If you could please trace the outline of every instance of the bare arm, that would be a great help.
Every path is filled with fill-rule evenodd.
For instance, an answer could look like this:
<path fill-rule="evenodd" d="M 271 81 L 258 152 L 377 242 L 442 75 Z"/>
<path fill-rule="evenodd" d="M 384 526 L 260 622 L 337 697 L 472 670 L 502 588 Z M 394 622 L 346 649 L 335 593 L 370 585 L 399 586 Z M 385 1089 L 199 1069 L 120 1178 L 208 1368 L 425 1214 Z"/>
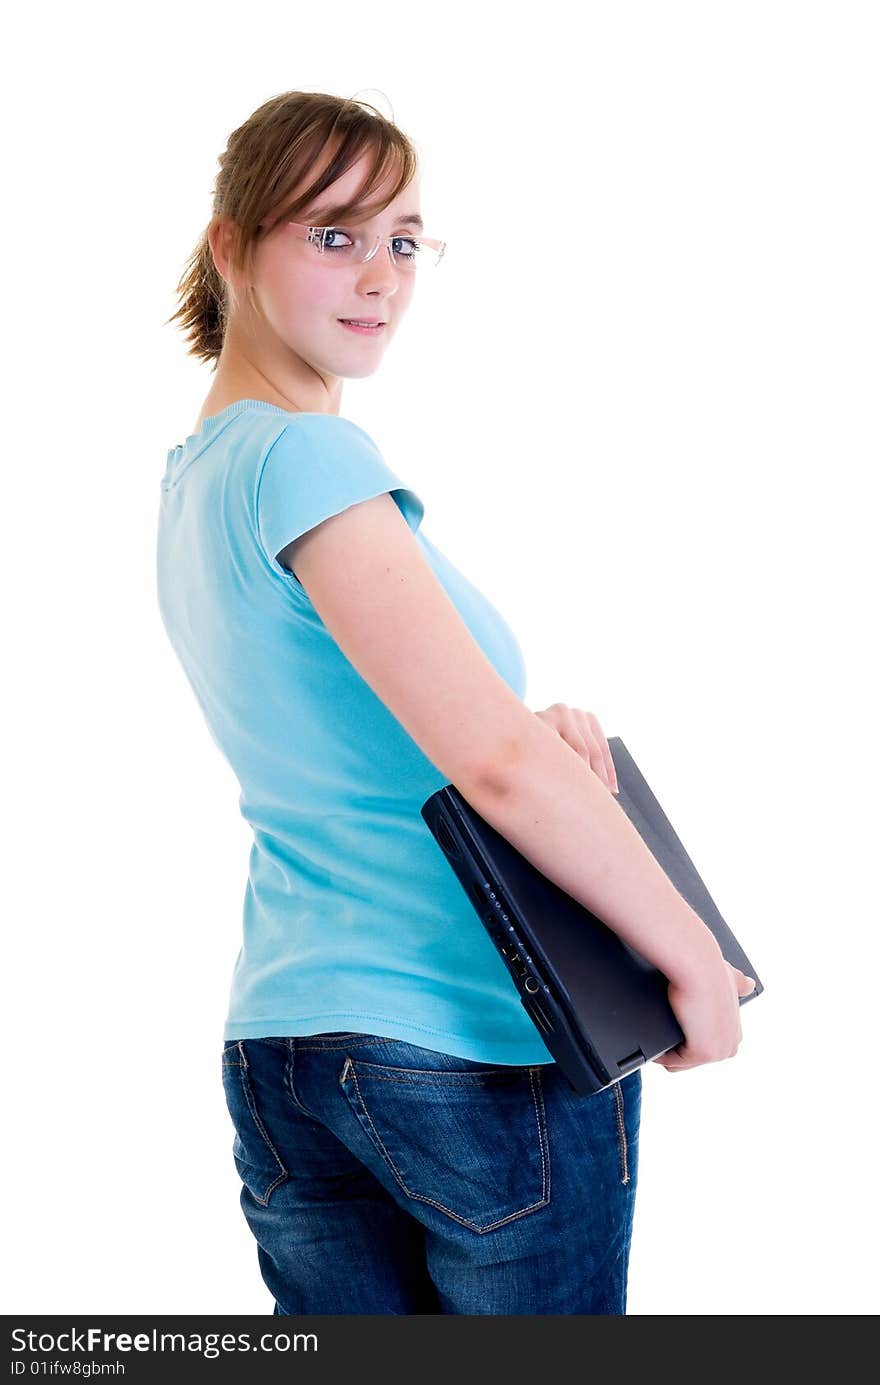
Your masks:
<path fill-rule="evenodd" d="M 491 766 L 468 800 L 486 820 L 547 877 L 591 911 L 672 980 L 687 985 L 722 956 L 716 938 L 674 886 L 606 785 L 549 726 L 534 716 L 521 728 L 521 739 Z"/>
<path fill-rule="evenodd" d="M 671 979 L 691 980 L 723 960 L 713 934 L 678 892 L 604 784 L 571 747 L 529 710 L 500 676 L 467 629 L 390 495 L 386 493 L 359 503 L 317 525 L 288 548 L 286 558 L 339 647 L 433 763 L 490 824 L 542 872 L 601 919 Z"/>

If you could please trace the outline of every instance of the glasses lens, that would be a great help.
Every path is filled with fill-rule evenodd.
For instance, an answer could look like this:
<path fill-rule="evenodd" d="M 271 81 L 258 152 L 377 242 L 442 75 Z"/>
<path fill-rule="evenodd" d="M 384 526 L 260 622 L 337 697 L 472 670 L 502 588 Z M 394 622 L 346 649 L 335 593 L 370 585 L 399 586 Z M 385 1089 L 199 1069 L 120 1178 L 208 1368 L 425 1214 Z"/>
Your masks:
<path fill-rule="evenodd" d="M 312 228 L 310 239 L 326 265 L 346 266 L 362 263 L 372 250 L 373 255 L 383 253 L 382 242 L 377 247 L 375 236 L 370 237 L 353 228 L 328 227 L 324 228 Z M 407 235 L 390 236 L 391 253 L 395 265 L 403 272 L 415 272 L 417 268 L 437 266 L 443 250 L 438 250 L 415 237 Z"/>
<path fill-rule="evenodd" d="M 434 267 L 439 261 L 440 255 L 436 249 L 415 237 L 406 235 L 392 237 L 392 255 L 396 264 L 402 269 L 413 271 L 417 268 L 423 268 Z"/>

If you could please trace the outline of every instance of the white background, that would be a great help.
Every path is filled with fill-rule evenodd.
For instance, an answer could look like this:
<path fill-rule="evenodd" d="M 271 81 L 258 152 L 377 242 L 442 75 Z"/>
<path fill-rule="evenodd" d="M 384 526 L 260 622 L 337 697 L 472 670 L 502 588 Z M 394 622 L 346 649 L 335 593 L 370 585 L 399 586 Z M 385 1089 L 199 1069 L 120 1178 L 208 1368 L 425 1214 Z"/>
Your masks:
<path fill-rule="evenodd" d="M 878 457 L 878 10 L 873 4 L 748 2 L 508 5 L 215 4 L 126 12 L 112 5 L 49 6 L 13 21 L 4 65 L 6 410 L 4 541 L 6 624 L 4 982 L 6 1313 L 272 1313 L 243 1214 L 220 1075 L 221 1031 L 238 938 L 251 832 L 238 812 L 238 784 L 211 739 L 160 624 L 154 585 L 155 522 L 167 449 L 191 433 L 212 377 L 166 320 L 183 262 L 208 221 L 217 159 L 230 132 L 269 96 L 297 87 L 371 100 L 403 126 L 421 152 L 426 230 L 448 241 L 441 288 L 424 286 L 375 377 L 346 384 L 341 412 L 368 430 L 425 503 L 424 530 L 502 610 L 524 648 L 532 710 L 560 701 L 591 710 L 636 756 L 767 988 L 743 1013 L 744 1040 L 736 1059 L 674 1076 L 652 1063 L 645 1072 L 639 1187 L 630 1269 L 630 1314 L 862 1314 L 876 1312 L 877 881 L 876 472 Z"/>

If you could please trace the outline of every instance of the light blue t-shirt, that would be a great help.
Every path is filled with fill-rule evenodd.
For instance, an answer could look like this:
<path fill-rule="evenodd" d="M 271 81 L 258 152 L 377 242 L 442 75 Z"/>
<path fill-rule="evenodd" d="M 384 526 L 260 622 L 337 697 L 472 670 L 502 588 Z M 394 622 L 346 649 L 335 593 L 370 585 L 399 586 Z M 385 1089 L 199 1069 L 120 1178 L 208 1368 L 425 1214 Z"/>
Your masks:
<path fill-rule="evenodd" d="M 169 450 L 160 489 L 156 586 L 162 621 L 214 739 L 241 784 L 240 811 L 254 831 L 243 908 L 243 940 L 234 968 L 223 1038 L 301 1036 L 333 1030 L 379 1034 L 481 1062 L 521 1064 L 553 1061 L 474 908 L 420 814 L 423 801 L 448 781 L 341 652 L 297 579 L 274 558 L 285 545 L 333 513 L 389 490 L 435 573 L 487 658 L 520 698 L 525 694 L 525 667 L 517 640 L 496 609 L 428 539 L 421 526 L 424 504 L 391 470 L 369 434 L 338 415 L 290 412 L 263 401 L 244 399 L 206 420 L 199 431 Z"/>

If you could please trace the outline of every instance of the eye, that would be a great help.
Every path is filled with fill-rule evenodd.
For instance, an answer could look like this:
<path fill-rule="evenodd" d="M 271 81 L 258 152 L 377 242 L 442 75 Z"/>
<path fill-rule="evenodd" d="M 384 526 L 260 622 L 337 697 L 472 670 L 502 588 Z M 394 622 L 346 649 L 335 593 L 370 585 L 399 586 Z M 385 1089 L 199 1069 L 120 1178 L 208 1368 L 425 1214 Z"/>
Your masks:
<path fill-rule="evenodd" d="M 339 250 L 348 248 L 348 246 L 329 243 L 331 238 L 336 237 L 345 237 L 349 246 L 353 243 L 352 240 L 345 231 L 340 228 L 326 228 L 323 233 L 322 240 L 324 250 Z"/>
<path fill-rule="evenodd" d="M 403 258 L 415 258 L 421 248 L 418 241 L 412 237 L 394 237 L 393 250 L 395 254 L 400 253 Z M 400 245 L 411 247 L 409 249 L 397 250 Z"/>

